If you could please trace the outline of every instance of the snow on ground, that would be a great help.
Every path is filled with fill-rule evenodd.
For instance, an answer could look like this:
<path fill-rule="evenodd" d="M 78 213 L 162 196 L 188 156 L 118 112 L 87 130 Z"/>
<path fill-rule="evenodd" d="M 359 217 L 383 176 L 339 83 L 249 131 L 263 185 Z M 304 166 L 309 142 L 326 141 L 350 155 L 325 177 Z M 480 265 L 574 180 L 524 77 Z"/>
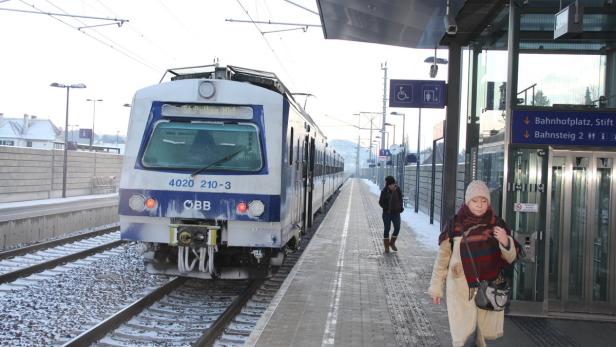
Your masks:
<path fill-rule="evenodd" d="M 438 237 L 440 233 L 440 229 L 439 222 L 435 220 L 433 225 L 429 223 L 429 216 L 421 212 L 415 213 L 413 208 L 405 208 L 405 210 L 401 215 L 401 219 L 416 235 L 418 240 L 426 247 L 434 250 L 438 250 Z M 380 188 L 370 180 L 366 179 L 361 179 L 369 188 L 371 192 L 375 195 L 377 200 L 380 195 Z"/>
<path fill-rule="evenodd" d="M 51 205 L 56 204 L 76 202 L 80 202 L 89 200 L 98 199 L 118 197 L 118 193 L 109 193 L 111 194 L 88 195 L 71 197 L 63 198 L 56 198 L 36 200 L 22 201 L 18 202 L 0 203 L 0 210 L 5 209 L 15 209 L 26 208 L 44 205 Z"/>

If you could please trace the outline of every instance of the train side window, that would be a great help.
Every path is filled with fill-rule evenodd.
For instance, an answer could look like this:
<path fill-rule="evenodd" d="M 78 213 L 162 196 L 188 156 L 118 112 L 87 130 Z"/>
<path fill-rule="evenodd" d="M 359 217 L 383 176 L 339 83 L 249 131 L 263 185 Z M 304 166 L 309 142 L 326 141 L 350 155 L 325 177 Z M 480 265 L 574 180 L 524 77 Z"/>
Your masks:
<path fill-rule="evenodd" d="M 292 165 L 293 163 L 293 143 L 294 131 L 293 127 L 291 127 L 289 143 L 289 165 Z"/>

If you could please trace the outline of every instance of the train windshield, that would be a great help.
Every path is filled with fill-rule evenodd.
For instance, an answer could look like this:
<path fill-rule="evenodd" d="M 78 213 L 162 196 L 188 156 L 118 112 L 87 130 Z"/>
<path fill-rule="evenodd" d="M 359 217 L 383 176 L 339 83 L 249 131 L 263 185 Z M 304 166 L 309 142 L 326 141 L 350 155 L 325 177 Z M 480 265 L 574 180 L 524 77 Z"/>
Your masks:
<path fill-rule="evenodd" d="M 196 171 L 224 170 L 256 172 L 262 168 L 262 157 L 258 127 L 249 123 L 235 123 L 231 124 L 198 122 L 180 122 L 164 121 L 157 124 L 149 140 L 142 158 L 142 164 L 149 168 L 163 168 L 184 169 Z"/>

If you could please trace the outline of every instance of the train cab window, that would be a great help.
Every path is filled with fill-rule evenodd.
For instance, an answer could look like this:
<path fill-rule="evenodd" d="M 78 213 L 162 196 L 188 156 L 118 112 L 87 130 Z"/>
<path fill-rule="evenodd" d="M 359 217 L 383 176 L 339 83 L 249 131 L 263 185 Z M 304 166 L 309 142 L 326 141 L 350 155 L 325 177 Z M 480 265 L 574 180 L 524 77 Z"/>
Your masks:
<path fill-rule="evenodd" d="M 236 123 L 232 124 L 196 122 L 192 123 L 184 122 L 158 122 L 148 141 L 141 160 L 144 167 L 152 168 L 165 168 L 194 170 L 201 169 L 205 171 L 210 170 L 223 170 L 255 172 L 262 168 L 262 155 L 258 127 L 250 123 Z"/>

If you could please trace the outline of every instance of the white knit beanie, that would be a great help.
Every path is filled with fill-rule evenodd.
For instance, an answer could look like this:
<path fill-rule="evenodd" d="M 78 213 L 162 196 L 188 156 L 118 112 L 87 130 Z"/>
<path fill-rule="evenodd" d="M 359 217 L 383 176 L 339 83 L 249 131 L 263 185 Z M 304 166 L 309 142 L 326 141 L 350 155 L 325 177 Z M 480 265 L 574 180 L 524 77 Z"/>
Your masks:
<path fill-rule="evenodd" d="M 466 190 L 465 199 L 465 203 L 468 203 L 472 199 L 479 196 L 486 198 L 490 205 L 490 191 L 486 183 L 480 180 L 473 180 L 468 186 Z"/>

